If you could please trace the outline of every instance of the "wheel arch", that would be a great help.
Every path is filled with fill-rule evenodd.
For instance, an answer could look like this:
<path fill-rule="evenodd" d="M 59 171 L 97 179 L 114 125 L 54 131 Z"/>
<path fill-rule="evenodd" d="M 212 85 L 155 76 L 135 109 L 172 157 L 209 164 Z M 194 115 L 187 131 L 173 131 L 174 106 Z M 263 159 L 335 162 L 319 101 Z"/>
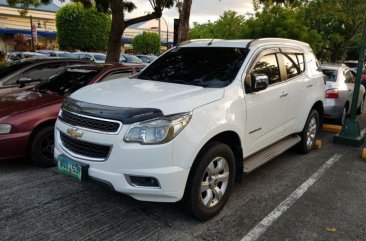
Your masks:
<path fill-rule="evenodd" d="M 237 182 L 241 182 L 243 179 L 243 153 L 241 141 L 240 136 L 234 131 L 225 131 L 218 134 L 217 134 L 208 140 L 202 147 L 196 156 L 196 158 L 194 161 L 193 165 L 198 161 L 197 158 L 202 152 L 208 144 L 213 142 L 215 141 L 223 143 L 229 146 L 232 150 L 234 154 L 235 158 L 236 169 L 235 180 Z"/>
<path fill-rule="evenodd" d="M 318 101 L 312 106 L 311 110 L 313 109 L 317 110 L 318 114 L 319 112 L 320 122 L 320 126 L 321 128 L 324 122 L 323 118 L 324 114 L 324 107 L 323 102 L 319 100 L 320 101 Z"/>

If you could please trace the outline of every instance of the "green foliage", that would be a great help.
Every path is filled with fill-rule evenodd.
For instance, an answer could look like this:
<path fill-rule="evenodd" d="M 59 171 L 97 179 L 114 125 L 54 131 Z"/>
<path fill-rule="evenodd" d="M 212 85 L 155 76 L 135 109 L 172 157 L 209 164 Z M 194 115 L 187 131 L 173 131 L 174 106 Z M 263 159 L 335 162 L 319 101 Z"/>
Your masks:
<path fill-rule="evenodd" d="M 323 51 L 322 55 L 326 56 L 330 55 L 331 60 L 335 61 L 340 59 L 344 60 L 346 58 L 347 52 L 352 51 L 347 47 L 352 46 L 359 45 L 361 38 L 363 21 L 366 10 L 366 0 L 313 0 L 307 5 L 306 12 L 307 21 L 308 21 L 311 28 L 316 30 L 321 34 L 323 41 Z M 353 49 L 353 53 L 358 51 L 357 49 Z"/>
<path fill-rule="evenodd" d="M 305 19 L 305 9 L 301 7 L 297 8 L 290 8 L 274 5 L 263 9 L 262 12 L 256 12 L 256 18 L 250 19 L 246 21 L 246 30 L 243 36 L 245 38 L 254 38 L 273 37 L 286 38 L 298 40 L 303 41 L 309 43 L 315 52 L 319 52 L 322 45 L 322 39 L 320 34 L 314 29 L 309 28 Z"/>
<path fill-rule="evenodd" d="M 203 24 L 195 24 L 193 28 L 189 30 L 188 35 L 188 39 L 201 39 L 216 38 L 217 34 L 215 34 L 215 24 L 211 23 L 207 23 Z"/>
<path fill-rule="evenodd" d="M 157 33 L 147 32 L 143 32 L 142 34 L 135 36 L 132 43 L 133 47 L 133 50 L 138 53 L 145 54 L 154 54 L 158 55 L 160 50 L 160 46 L 161 40 L 160 42 L 160 37 Z"/>
<path fill-rule="evenodd" d="M 188 37 L 189 39 L 206 38 L 234 39 L 242 38 L 245 30 L 245 20 L 243 16 L 239 15 L 234 11 L 225 11 L 223 15 L 217 21 L 213 23 L 200 24 L 196 24 L 189 32 Z"/>
<path fill-rule="evenodd" d="M 68 4 L 57 11 L 56 16 L 56 22 L 58 42 L 61 49 L 68 50 L 72 50 L 77 49 L 85 51 L 99 51 L 106 50 L 108 37 L 111 25 L 111 19 L 108 14 L 100 12 L 94 7 L 86 8 L 80 3 L 71 3 L 73 4 Z"/>

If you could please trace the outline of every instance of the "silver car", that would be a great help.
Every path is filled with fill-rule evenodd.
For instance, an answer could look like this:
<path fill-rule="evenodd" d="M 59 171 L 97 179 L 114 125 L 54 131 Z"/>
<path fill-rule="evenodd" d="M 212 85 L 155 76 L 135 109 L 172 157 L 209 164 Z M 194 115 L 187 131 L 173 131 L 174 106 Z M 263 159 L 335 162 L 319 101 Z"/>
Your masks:
<path fill-rule="evenodd" d="M 346 65 L 334 64 L 328 64 L 321 67 L 326 79 L 326 87 L 324 109 L 324 117 L 327 119 L 335 119 L 338 124 L 343 124 L 347 115 L 349 114 L 351 109 L 352 99 L 356 76 L 352 72 Z M 360 114 L 363 110 L 365 98 L 365 89 L 362 84 L 360 87 L 359 99 L 358 97 L 357 113 Z"/>

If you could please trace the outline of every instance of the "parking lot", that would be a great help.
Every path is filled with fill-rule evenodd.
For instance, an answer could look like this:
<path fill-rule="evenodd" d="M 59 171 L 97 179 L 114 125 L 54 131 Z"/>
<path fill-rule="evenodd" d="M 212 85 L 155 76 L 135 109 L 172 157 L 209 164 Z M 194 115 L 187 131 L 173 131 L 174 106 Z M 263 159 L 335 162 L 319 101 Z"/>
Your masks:
<path fill-rule="evenodd" d="M 333 134 L 322 132 L 320 137 L 324 147 L 307 155 L 300 155 L 291 150 L 245 177 L 243 184 L 236 184 L 229 200 L 223 211 L 218 216 L 207 222 L 196 221 L 179 210 L 179 204 L 167 204 L 139 202 L 125 195 L 111 192 L 90 182 L 80 183 L 56 172 L 54 168 L 43 169 L 29 165 L 25 160 L 0 162 L 0 212 L 1 240 L 155 240 L 327 240 L 364 240 L 366 235 L 365 217 L 366 211 L 364 207 L 366 198 L 366 162 L 360 158 L 362 147 L 356 148 L 332 144 Z M 365 127 L 366 117 L 364 113 L 359 119 L 361 127 Z M 297 187 L 306 187 L 301 196 Z M 330 160 L 332 164 L 323 169 L 320 168 Z M 320 174 L 314 179 L 314 174 Z"/>

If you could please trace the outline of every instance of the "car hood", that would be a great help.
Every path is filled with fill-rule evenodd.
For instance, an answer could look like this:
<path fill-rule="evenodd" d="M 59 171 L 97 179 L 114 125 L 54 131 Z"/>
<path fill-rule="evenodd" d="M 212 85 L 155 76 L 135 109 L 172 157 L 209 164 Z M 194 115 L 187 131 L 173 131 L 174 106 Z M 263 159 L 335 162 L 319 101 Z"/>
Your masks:
<path fill-rule="evenodd" d="M 205 88 L 197 86 L 189 85 L 168 83 L 137 79 L 123 78 L 125 79 L 118 79 L 87 86 L 77 91 L 70 96 L 73 99 L 89 103 L 117 107 L 142 108 L 154 108 L 162 110 L 165 115 L 175 113 L 191 111 L 198 107 L 222 98 L 224 94 L 224 88 Z"/>
<path fill-rule="evenodd" d="M 29 90 L 30 91 L 25 91 L 17 93 L 6 95 L 0 97 L 0 118 L 14 114 L 27 111 L 49 105 L 51 105 L 57 102 L 61 102 L 64 97 L 60 96 L 53 95 L 34 92 Z"/>

